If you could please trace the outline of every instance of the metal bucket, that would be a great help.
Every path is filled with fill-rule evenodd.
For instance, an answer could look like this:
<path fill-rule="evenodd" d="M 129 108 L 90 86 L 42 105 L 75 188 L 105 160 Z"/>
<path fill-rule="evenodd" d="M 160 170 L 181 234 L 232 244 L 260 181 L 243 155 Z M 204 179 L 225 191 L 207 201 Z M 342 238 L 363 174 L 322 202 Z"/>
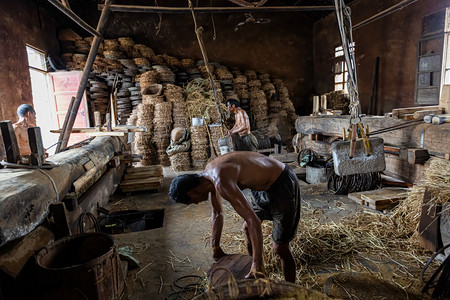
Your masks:
<path fill-rule="evenodd" d="M 234 147 L 233 142 L 231 136 L 224 136 L 226 137 L 219 138 L 218 141 L 218 145 L 220 149 L 221 155 L 223 155 L 229 152 L 230 152 L 234 151 Z"/>
<path fill-rule="evenodd" d="M 124 285 L 124 280 L 120 261 L 117 250 L 112 237 L 103 233 L 87 233 L 68 237 L 56 241 L 51 245 L 41 250 L 37 255 L 36 260 L 38 268 L 38 276 L 36 276 L 43 299 L 67 299 L 67 293 L 72 295 L 68 298 L 78 297 L 78 299 L 101 300 L 118 299 L 123 291 Z"/>

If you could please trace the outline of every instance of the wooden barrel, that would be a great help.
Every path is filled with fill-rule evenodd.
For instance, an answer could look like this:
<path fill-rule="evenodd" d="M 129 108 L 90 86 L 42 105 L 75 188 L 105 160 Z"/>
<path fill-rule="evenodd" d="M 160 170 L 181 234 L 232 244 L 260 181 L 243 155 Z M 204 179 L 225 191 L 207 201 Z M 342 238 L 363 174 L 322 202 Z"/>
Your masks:
<path fill-rule="evenodd" d="M 95 300 L 119 299 L 125 285 L 119 257 L 113 238 L 107 234 L 101 233 L 86 233 L 67 237 L 56 241 L 51 245 L 41 250 L 37 255 L 36 260 L 38 268 L 38 274 L 37 278 L 43 299 L 69 299 L 73 298 Z"/>

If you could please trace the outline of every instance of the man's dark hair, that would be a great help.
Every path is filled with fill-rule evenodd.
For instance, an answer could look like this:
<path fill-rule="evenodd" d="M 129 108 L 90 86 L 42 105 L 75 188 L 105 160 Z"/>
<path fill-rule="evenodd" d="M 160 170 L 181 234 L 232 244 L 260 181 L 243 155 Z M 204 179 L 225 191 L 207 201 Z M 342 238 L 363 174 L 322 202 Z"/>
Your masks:
<path fill-rule="evenodd" d="M 183 174 L 185 175 L 180 175 L 173 179 L 170 186 L 169 192 L 169 196 L 171 200 L 179 203 L 188 204 L 191 200 L 187 193 L 193 188 L 194 188 L 200 184 L 200 176 L 196 174 Z"/>
<path fill-rule="evenodd" d="M 229 106 L 235 105 L 235 107 L 240 107 L 240 104 L 238 100 L 233 98 L 231 98 L 227 100 L 227 104 L 228 103 L 231 105 Z"/>
<path fill-rule="evenodd" d="M 21 104 L 17 109 L 17 115 L 20 117 L 24 117 L 28 112 L 35 113 L 35 111 L 33 107 L 31 105 L 27 104 Z"/>

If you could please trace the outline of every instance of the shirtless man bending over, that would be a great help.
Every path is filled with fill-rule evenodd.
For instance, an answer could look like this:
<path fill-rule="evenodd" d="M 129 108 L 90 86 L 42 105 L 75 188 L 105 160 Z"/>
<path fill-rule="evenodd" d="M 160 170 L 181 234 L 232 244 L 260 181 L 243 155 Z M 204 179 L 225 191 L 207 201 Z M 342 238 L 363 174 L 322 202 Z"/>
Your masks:
<path fill-rule="evenodd" d="M 250 131 L 250 127 L 249 118 L 245 110 L 242 109 L 238 100 L 231 98 L 227 100 L 227 108 L 231 113 L 235 114 L 235 124 L 232 129 L 227 132 L 231 135 L 234 134 L 238 134 L 236 142 L 236 151 L 252 151 L 256 152 L 258 149 L 258 142 L 256 138 Z"/>
<path fill-rule="evenodd" d="M 220 241 L 223 224 L 223 214 L 222 198 L 228 201 L 236 211 L 244 220 L 243 228 L 246 235 L 246 241 L 248 252 L 253 258 L 251 269 L 245 278 L 256 277 L 258 272 L 263 272 L 263 241 L 261 225 L 262 220 L 273 220 L 272 238 L 274 251 L 280 257 L 284 275 L 286 281 L 295 282 L 296 266 L 289 244 L 295 236 L 300 216 L 300 190 L 296 174 L 286 165 L 270 157 L 251 152 L 241 152 L 237 151 L 226 154 L 217 158 L 208 164 L 203 172 L 199 174 L 187 174 L 176 177 L 171 183 L 169 195 L 173 201 L 186 204 L 197 204 L 209 199 L 212 207 L 212 235 L 211 239 L 214 261 L 226 255 L 220 247 Z M 247 188 L 252 190 L 253 199 L 246 199 L 242 191 Z"/>

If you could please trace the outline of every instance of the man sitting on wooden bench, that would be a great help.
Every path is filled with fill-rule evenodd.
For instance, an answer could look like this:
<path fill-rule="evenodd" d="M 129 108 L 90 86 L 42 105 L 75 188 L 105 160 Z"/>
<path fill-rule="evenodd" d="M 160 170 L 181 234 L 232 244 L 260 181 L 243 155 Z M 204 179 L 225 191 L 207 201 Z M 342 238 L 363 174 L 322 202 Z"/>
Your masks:
<path fill-rule="evenodd" d="M 278 254 L 281 260 L 285 281 L 295 282 L 296 265 L 288 243 L 295 237 L 300 215 L 300 190 L 296 174 L 287 166 L 277 160 L 258 153 L 237 151 L 226 154 L 217 158 L 208 164 L 203 172 L 199 174 L 187 174 L 176 177 L 171 183 L 169 195 L 173 201 L 186 204 L 199 203 L 210 199 L 212 207 L 212 235 L 211 240 L 213 253 L 213 257 L 216 261 L 226 255 L 220 247 L 220 240 L 223 224 L 223 215 L 222 198 L 228 201 L 236 211 L 244 220 L 243 228 L 245 233 L 248 252 L 253 258 L 251 269 L 245 278 L 255 277 L 264 270 L 263 265 L 263 242 L 261 224 L 261 220 L 273 220 L 272 240 L 274 252 Z M 253 199 L 246 199 L 242 191 L 247 188 L 252 190 Z"/>

